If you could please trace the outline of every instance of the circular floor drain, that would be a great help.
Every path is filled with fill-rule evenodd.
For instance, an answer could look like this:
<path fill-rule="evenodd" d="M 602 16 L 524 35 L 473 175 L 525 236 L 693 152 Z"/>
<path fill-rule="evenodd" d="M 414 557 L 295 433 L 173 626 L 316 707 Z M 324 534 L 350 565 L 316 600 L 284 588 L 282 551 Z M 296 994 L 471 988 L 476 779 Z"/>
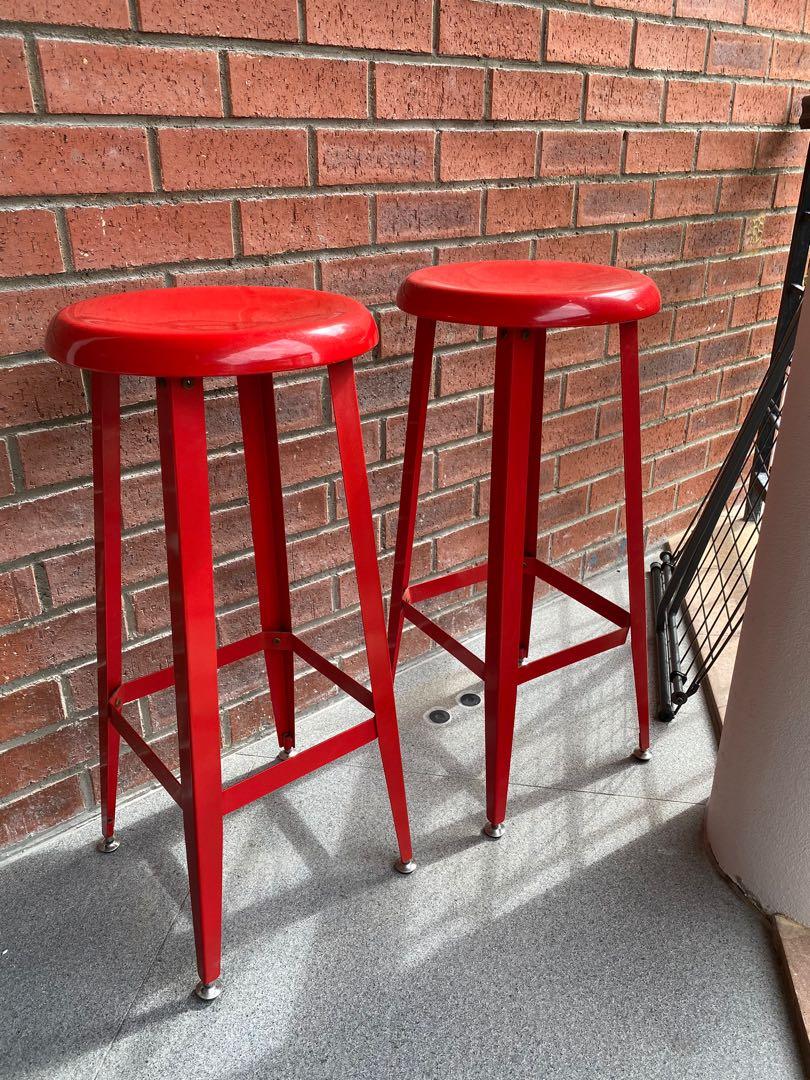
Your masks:
<path fill-rule="evenodd" d="M 430 721 L 435 724 L 442 725 L 450 721 L 451 717 L 450 712 L 444 709 L 434 709 L 427 714 Z"/>
<path fill-rule="evenodd" d="M 474 707 L 480 705 L 481 701 L 480 694 L 469 692 L 467 693 L 463 693 L 458 699 L 460 704 L 466 707 Z"/>

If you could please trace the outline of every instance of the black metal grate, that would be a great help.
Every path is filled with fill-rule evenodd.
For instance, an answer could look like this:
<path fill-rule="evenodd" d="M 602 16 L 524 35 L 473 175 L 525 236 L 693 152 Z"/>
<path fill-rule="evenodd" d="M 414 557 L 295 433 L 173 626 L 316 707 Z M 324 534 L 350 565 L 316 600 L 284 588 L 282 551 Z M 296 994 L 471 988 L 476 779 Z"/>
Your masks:
<path fill-rule="evenodd" d="M 773 452 L 778 436 L 782 405 L 789 374 L 804 289 L 810 240 L 810 154 L 808 150 L 774 336 L 774 345 L 768 370 L 725 459 L 685 533 L 673 551 L 664 551 L 650 569 L 655 618 L 657 663 L 660 700 L 658 717 L 670 721 L 699 685 L 738 630 L 743 618 L 768 486 Z M 800 126 L 810 129 L 810 96 L 804 98 Z"/>

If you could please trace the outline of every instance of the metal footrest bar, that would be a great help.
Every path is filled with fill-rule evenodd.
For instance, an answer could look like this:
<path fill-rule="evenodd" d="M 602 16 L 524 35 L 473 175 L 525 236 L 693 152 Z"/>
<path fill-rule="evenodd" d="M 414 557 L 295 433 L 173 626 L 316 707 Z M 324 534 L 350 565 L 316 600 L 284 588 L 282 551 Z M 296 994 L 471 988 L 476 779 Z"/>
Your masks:
<path fill-rule="evenodd" d="M 298 753 L 284 761 L 275 763 L 250 776 L 235 782 L 223 788 L 223 813 L 227 814 L 278 789 L 283 786 L 375 740 L 377 736 L 376 720 L 371 718 Z"/>
<path fill-rule="evenodd" d="M 519 670 L 518 683 L 522 684 L 561 668 L 575 663 L 624 644 L 628 635 L 629 627 L 622 627 L 527 663 Z"/>
<path fill-rule="evenodd" d="M 527 663 L 519 670 L 518 683 L 522 684 L 553 671 L 623 644 L 627 639 L 630 623 L 629 613 L 606 598 L 536 558 L 525 560 L 524 570 L 616 625 L 617 629 Z M 404 594 L 405 598 L 402 607 L 404 617 L 457 659 L 480 679 L 485 680 L 485 667 L 484 662 L 413 605 L 412 601 L 431 598 L 485 580 L 487 575 L 487 563 L 483 562 L 467 569 L 442 576 L 409 588 Z"/>
<path fill-rule="evenodd" d="M 446 574 L 412 586 L 405 590 L 403 597 L 406 602 L 415 603 L 485 581 L 487 577 L 488 563 L 484 561 L 462 570 Z"/>
<path fill-rule="evenodd" d="M 228 813 L 374 740 L 377 736 L 376 718 L 372 717 L 351 728 L 302 751 L 286 761 L 277 763 L 249 777 L 223 788 L 223 813 Z M 121 684 L 111 697 L 108 706 L 110 721 L 129 746 L 176 802 L 181 803 L 182 790 L 180 782 L 164 762 L 123 716 L 120 710 L 122 705 L 171 687 L 176 679 L 173 665 Z M 255 634 L 217 649 L 217 668 L 222 667 L 264 650 L 290 650 L 311 667 L 319 672 L 373 713 L 374 705 L 372 692 L 291 633 L 267 631 Z"/>

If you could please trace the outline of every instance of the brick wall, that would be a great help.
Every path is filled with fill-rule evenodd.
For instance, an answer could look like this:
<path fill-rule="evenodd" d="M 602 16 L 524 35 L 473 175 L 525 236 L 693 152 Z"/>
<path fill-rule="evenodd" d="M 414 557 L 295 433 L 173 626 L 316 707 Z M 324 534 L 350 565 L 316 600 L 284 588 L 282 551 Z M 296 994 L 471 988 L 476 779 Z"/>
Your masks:
<path fill-rule="evenodd" d="M 646 269 L 658 281 L 666 306 L 642 328 L 646 511 L 650 545 L 685 524 L 722 456 L 766 361 L 806 141 L 791 125 L 810 74 L 810 8 L 805 0 L 599 0 L 505 3 L 465 0 L 60 0 L 0 0 L 0 354 L 0 531 L 0 844 L 13 845 L 92 808 L 97 794 L 94 716 L 90 439 L 85 392 L 79 375 L 44 360 L 40 347 L 48 317 L 67 302 L 109 290 L 208 282 L 313 286 L 347 292 L 372 306 L 379 318 L 382 345 L 360 365 L 359 382 L 384 573 L 390 572 L 413 326 L 391 303 L 405 273 L 429 262 L 486 257 L 594 259 Z M 621 560 L 617 335 L 597 328 L 552 335 L 548 379 L 540 554 L 579 575 Z M 336 451 L 322 378 L 309 375 L 285 381 L 280 396 L 295 614 L 310 641 L 360 671 L 358 615 Z M 419 575 L 468 563 L 484 551 L 493 351 L 490 333 L 443 326 L 429 426 L 416 564 Z M 169 658 L 168 621 L 155 422 L 150 385 L 127 379 L 123 425 L 127 673 L 143 673 Z M 209 418 L 216 578 L 222 641 L 257 626 L 234 389 L 225 383 L 211 389 Z M 266 728 L 269 707 L 260 664 L 251 661 L 222 673 L 223 742 L 235 744 Z M 131 715 L 169 760 L 174 760 L 172 700 L 164 693 Z M 444 618 L 458 633 L 481 623 L 481 597 L 456 594 Z M 321 679 L 302 672 L 298 702 L 310 705 L 329 691 Z M 130 754 L 121 768 L 127 790 L 147 781 Z M 426 649 L 425 639 L 411 631 L 403 642 L 406 659 Z"/>

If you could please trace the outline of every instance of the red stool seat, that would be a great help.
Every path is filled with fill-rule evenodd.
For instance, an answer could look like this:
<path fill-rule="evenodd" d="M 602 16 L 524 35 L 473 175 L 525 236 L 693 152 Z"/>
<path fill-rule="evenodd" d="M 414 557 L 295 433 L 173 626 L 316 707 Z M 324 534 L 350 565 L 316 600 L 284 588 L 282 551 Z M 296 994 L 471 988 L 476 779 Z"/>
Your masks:
<path fill-rule="evenodd" d="M 363 306 L 352 299 L 332 293 L 253 286 L 210 286 L 147 290 L 98 297 L 69 305 L 56 316 L 48 330 L 46 349 L 54 359 L 82 368 L 124 374 L 169 377 L 192 377 L 259 374 L 327 365 L 361 355 L 377 342 L 375 320 Z"/>
<path fill-rule="evenodd" d="M 407 313 L 430 319 L 471 324 L 526 328 L 567 327 L 586 325 L 617 324 L 641 319 L 657 313 L 660 308 L 660 295 L 654 283 L 642 274 L 617 267 L 579 263 L 530 261 L 496 261 L 434 265 L 410 274 L 400 287 L 397 298 L 398 306 Z"/>

